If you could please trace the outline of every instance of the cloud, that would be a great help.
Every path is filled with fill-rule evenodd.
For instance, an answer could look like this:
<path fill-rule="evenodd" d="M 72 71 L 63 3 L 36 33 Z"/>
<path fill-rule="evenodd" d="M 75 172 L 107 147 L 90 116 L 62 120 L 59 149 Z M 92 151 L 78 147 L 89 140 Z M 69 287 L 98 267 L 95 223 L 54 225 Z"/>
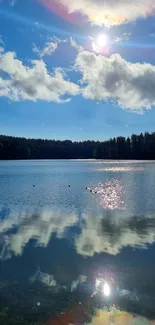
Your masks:
<path fill-rule="evenodd" d="M 38 48 L 34 43 L 33 48 L 33 52 L 37 54 L 40 58 L 43 58 L 44 56 L 48 56 L 55 52 L 57 49 L 59 44 L 62 43 L 70 43 L 71 47 L 75 48 L 79 53 L 85 49 L 80 45 L 77 43 L 75 39 L 71 37 L 68 39 L 60 39 L 54 36 L 54 37 L 51 38 L 50 41 L 46 42 L 46 43 L 43 49 Z"/>
<path fill-rule="evenodd" d="M 155 66 L 145 63 L 133 63 L 125 60 L 118 54 L 113 54 L 109 58 L 104 56 L 98 55 L 87 51 L 83 51 L 77 55 L 75 62 L 75 68 L 79 70 L 82 75 L 82 82 L 84 86 L 83 92 L 83 96 L 88 99 L 99 101 L 111 100 L 118 103 L 122 108 L 134 111 L 139 112 L 143 109 L 151 109 L 151 107 L 155 106 Z"/>
<path fill-rule="evenodd" d="M 155 217 L 146 217 L 126 216 L 124 212 L 114 212 L 109 210 L 103 214 L 99 215 L 93 214 L 88 216 L 83 214 L 83 225 L 81 229 L 81 233 L 76 237 L 75 243 L 77 251 L 80 255 L 87 256 L 92 256 L 97 253 L 107 253 L 112 255 L 116 255 L 120 252 L 122 248 L 126 247 L 141 248 L 147 248 L 147 244 L 153 244 L 155 241 Z"/>
<path fill-rule="evenodd" d="M 79 52 L 81 52 L 85 49 L 83 47 L 76 42 L 76 40 L 71 37 L 70 38 L 70 42 L 71 46 L 77 50 Z"/>
<path fill-rule="evenodd" d="M 17 101 L 26 100 L 35 101 L 39 100 L 51 102 L 62 103 L 70 101 L 70 96 L 76 96 L 79 92 L 79 86 L 65 78 L 63 70 L 58 68 L 53 70 L 53 72 L 48 71 L 45 63 L 41 60 L 36 60 L 30 61 L 30 66 L 26 66 L 21 61 L 16 58 L 16 54 L 13 52 L 7 52 L 0 56 L 0 70 L 1 74 L 0 81 L 0 97 L 6 97 L 13 101 Z M 62 98 L 67 95 L 67 98 Z"/>
<path fill-rule="evenodd" d="M 127 33 L 123 33 L 123 35 L 118 37 L 114 38 L 114 42 L 115 42 L 118 43 L 116 42 L 128 41 L 130 39 L 131 33 L 129 32 Z"/>
<path fill-rule="evenodd" d="M 19 212 L 11 211 L 7 218 L 1 221 L 0 222 L 0 236 L 4 238 L 4 240 L 1 251 L 0 256 L 3 259 L 10 258 L 13 252 L 16 255 L 22 255 L 24 248 L 29 242 L 32 239 L 36 240 L 36 247 L 46 247 L 51 239 L 51 235 L 55 233 L 58 238 L 62 238 L 66 229 L 76 224 L 78 220 L 77 216 L 74 214 L 61 211 L 49 210 L 44 210 L 39 212 L 31 210 L 29 211 L 21 211 Z M 7 231 L 12 229 L 16 226 L 17 230 L 16 234 L 7 234 Z"/>
<path fill-rule="evenodd" d="M 54 42 L 47 42 L 45 46 L 42 50 L 39 48 L 34 44 L 33 48 L 33 52 L 37 54 L 39 54 L 37 55 L 41 58 L 45 56 L 49 56 L 50 55 L 56 51 L 58 47 L 58 43 Z"/>
<path fill-rule="evenodd" d="M 58 2 L 65 7 L 66 7 L 69 13 L 79 12 L 83 15 L 86 16 L 89 21 L 93 24 L 101 25 L 103 24 L 108 25 L 118 25 L 123 23 L 135 21 L 138 18 L 145 18 L 153 13 L 155 9 L 155 4 L 154 0 L 140 0 L 142 1 L 137 0 L 133 1 L 133 0 L 94 0 L 55 0 L 55 2 Z"/>
<path fill-rule="evenodd" d="M 27 100 L 36 102 L 38 100 L 59 103 L 69 102 L 72 96 L 82 94 L 84 98 L 97 101 L 105 101 L 109 100 L 113 103 L 117 103 L 121 108 L 141 114 L 144 110 L 148 110 L 155 106 L 155 66 L 147 63 L 133 63 L 125 60 L 118 54 L 114 54 L 109 57 L 107 57 L 83 50 L 82 46 L 77 44 L 75 40 L 71 38 L 67 40 L 61 40 L 54 38 L 50 43 L 46 43 L 45 48 L 41 51 L 35 47 L 34 50 L 42 57 L 54 51 L 60 42 L 70 42 L 71 46 L 77 49 L 78 53 L 75 59 L 74 65 L 75 73 L 80 72 L 83 78 L 76 83 L 70 81 L 62 68 L 56 68 L 51 71 L 48 70 L 46 64 L 42 59 L 34 60 L 29 60 L 28 65 L 23 64 L 23 62 L 17 58 L 15 52 L 4 52 L 3 46 L 0 46 L 0 97 L 5 97 L 12 101 L 20 101 Z"/>
<path fill-rule="evenodd" d="M 55 52 L 57 49 L 59 44 L 62 43 L 67 43 L 67 39 L 61 39 L 55 36 L 49 38 L 48 42 L 46 42 L 44 47 L 45 48 L 41 49 L 40 48 L 35 45 L 37 44 L 33 44 L 33 52 L 37 54 L 40 58 L 43 58 L 44 56 L 48 56 Z M 34 23 L 37 25 L 39 25 L 39 22 Z"/>

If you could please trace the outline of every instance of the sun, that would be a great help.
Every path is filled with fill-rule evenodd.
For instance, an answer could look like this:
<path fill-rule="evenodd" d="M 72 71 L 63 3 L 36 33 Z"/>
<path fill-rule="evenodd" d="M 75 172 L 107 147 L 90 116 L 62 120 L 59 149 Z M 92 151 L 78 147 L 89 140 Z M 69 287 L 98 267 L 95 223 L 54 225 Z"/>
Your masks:
<path fill-rule="evenodd" d="M 96 40 L 96 45 L 100 48 L 101 48 L 105 47 L 108 43 L 108 38 L 106 34 L 102 34 L 98 36 Z"/>
<path fill-rule="evenodd" d="M 97 35 L 99 36 L 94 39 L 92 39 L 92 47 L 94 52 L 99 53 L 108 53 L 110 45 L 110 41 L 108 35 L 103 33 L 104 34 Z"/>

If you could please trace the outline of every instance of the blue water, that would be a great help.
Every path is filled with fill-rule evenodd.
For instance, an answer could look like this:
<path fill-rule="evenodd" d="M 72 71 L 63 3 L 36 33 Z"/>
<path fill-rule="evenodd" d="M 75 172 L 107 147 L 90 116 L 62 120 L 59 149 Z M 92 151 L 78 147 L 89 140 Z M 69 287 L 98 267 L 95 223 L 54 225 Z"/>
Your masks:
<path fill-rule="evenodd" d="M 59 317 L 64 324 L 75 323 L 81 324 L 93 322 L 97 310 L 101 310 L 105 324 L 105 314 L 112 308 L 117 317 L 120 310 L 127 313 L 131 324 L 135 321 L 129 317 L 140 317 L 140 322 L 145 321 L 146 323 L 155 318 L 155 245 L 155 161 L 130 161 L 39 161 L 0 161 L 0 324 L 54 324 Z M 104 293 L 104 283 L 109 285 L 110 294 L 107 298 Z"/>

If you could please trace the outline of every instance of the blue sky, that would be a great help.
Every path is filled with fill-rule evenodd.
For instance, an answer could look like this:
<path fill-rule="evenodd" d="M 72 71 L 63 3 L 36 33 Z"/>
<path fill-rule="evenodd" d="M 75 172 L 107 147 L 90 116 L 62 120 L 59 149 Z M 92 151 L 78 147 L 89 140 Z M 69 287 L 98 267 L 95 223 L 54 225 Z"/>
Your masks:
<path fill-rule="evenodd" d="M 60 0 L 0 0 L 0 134 L 30 137 L 82 140 L 87 139 L 102 140 L 112 137 L 122 135 L 126 136 L 132 133 L 138 133 L 147 131 L 151 132 L 155 131 L 154 123 L 155 119 L 155 23 L 155 5 L 153 0 L 120 0 L 116 1 L 110 0 L 78 0 L 70 0 L 66 1 Z"/>

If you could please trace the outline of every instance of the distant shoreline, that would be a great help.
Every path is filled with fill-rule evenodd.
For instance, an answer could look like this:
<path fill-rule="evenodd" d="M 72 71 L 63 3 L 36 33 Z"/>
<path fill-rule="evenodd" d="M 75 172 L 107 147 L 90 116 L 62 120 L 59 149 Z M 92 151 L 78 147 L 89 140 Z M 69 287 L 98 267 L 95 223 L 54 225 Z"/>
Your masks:
<path fill-rule="evenodd" d="M 132 134 L 131 137 L 119 137 L 107 140 L 103 142 L 90 140 L 85 141 L 57 140 L 35 139 L 30 139 L 22 138 L 0 135 L 0 160 L 78 160 L 76 161 L 85 160 L 97 160 L 101 159 L 110 160 L 155 160 L 155 133 L 150 134 L 148 132 L 138 135 Z"/>
<path fill-rule="evenodd" d="M 114 158 L 108 159 L 104 158 L 94 159 L 95 158 L 89 159 L 84 158 L 82 159 L 72 159 L 68 158 L 64 159 L 59 159 L 55 158 L 51 159 L 45 159 L 40 158 L 36 159 L 0 159 L 0 163 L 2 161 L 32 161 L 33 162 L 38 161 L 61 161 L 80 162 L 85 162 L 83 161 L 89 162 L 93 162 L 104 161 L 109 162 L 113 161 L 114 163 L 119 161 L 120 162 L 132 162 L 137 163 L 152 162 L 150 161 L 155 162 L 155 159 L 112 159 Z"/>

